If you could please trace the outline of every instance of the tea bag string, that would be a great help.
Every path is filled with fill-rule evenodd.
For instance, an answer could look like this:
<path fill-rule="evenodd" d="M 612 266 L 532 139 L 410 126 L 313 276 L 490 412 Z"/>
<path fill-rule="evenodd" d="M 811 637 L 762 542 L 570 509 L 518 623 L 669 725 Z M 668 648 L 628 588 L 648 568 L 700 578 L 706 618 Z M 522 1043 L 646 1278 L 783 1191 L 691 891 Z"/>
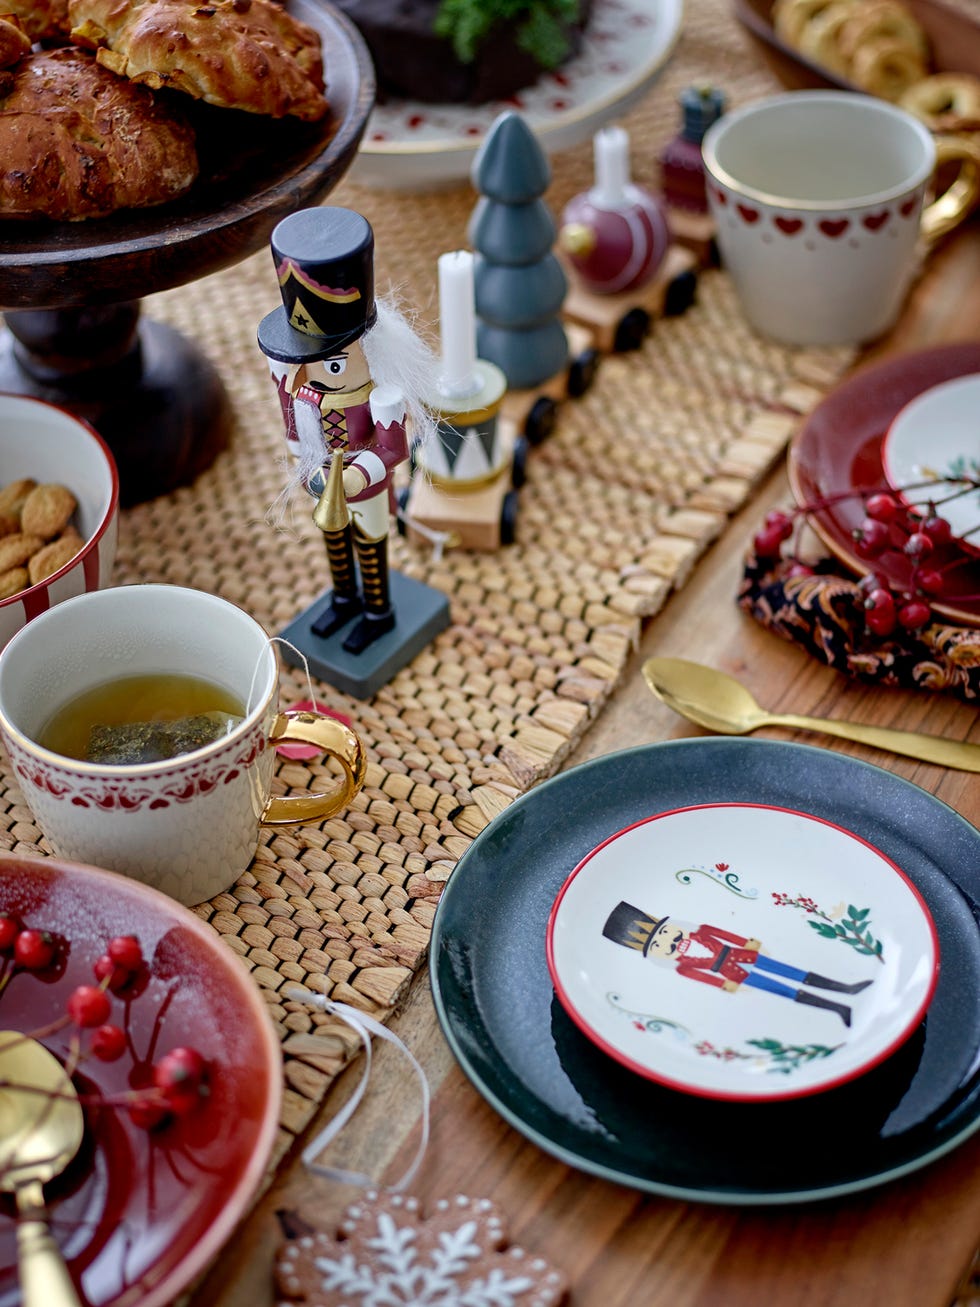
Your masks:
<path fill-rule="evenodd" d="M 348 1123 L 363 1099 L 370 1077 L 372 1061 L 372 1035 L 391 1043 L 405 1056 L 419 1080 L 422 1103 L 420 1142 L 412 1161 L 397 1182 L 386 1187 L 394 1191 L 402 1190 L 411 1182 L 421 1163 L 428 1145 L 430 1122 L 430 1091 L 426 1075 L 421 1065 L 401 1039 L 374 1018 L 346 1004 L 332 1000 L 298 985 L 290 985 L 285 992 L 286 997 L 318 1008 L 336 1017 L 352 1028 L 361 1040 L 365 1053 L 364 1066 L 359 1083 L 348 1101 L 322 1131 L 306 1147 L 300 1156 L 304 1166 L 312 1173 L 334 1181 L 368 1187 L 377 1187 L 377 1181 L 366 1174 L 323 1165 L 315 1160 Z"/>
<path fill-rule="evenodd" d="M 270 647 L 276 644 L 282 645 L 292 651 L 297 657 L 301 661 L 306 679 L 309 701 L 317 710 L 317 701 L 313 689 L 308 660 L 303 652 L 282 636 L 274 636 L 266 638 L 265 647 Z M 246 716 L 252 711 L 256 682 L 260 669 L 262 656 L 260 654 L 254 666 L 246 705 Z"/>

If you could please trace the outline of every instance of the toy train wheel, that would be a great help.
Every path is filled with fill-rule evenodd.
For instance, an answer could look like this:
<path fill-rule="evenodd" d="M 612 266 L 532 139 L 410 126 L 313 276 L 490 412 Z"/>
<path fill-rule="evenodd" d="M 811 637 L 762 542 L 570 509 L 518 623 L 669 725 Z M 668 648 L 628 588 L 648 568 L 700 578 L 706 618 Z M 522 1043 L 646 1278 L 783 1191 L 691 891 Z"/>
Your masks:
<path fill-rule="evenodd" d="M 556 423 L 558 406 L 556 401 L 548 396 L 540 396 L 533 404 L 525 420 L 524 427 L 524 434 L 531 444 L 539 444 L 552 434 Z"/>
<path fill-rule="evenodd" d="M 506 493 L 502 502 L 500 520 L 500 545 L 508 545 L 515 542 L 519 501 L 519 497 L 515 489 Z"/>
<path fill-rule="evenodd" d="M 688 269 L 676 275 L 667 288 L 663 309 L 665 317 L 680 316 L 695 302 L 697 283 L 697 275 L 693 269 Z"/>
<path fill-rule="evenodd" d="M 627 312 L 619 322 L 616 327 L 613 343 L 613 348 L 616 353 L 629 352 L 640 348 L 649 331 L 651 320 L 650 315 L 644 308 L 636 307 Z"/>
<path fill-rule="evenodd" d="M 588 391 L 595 379 L 599 364 L 599 353 L 595 348 L 589 347 L 581 351 L 569 366 L 567 385 L 568 394 L 573 398 L 581 397 Z"/>
<path fill-rule="evenodd" d="M 406 524 L 404 518 L 404 513 L 406 512 L 411 490 L 410 486 L 405 486 L 398 489 L 395 496 L 397 507 L 399 511 L 396 516 L 396 528 L 399 535 L 405 536 L 407 532 Z"/>
<path fill-rule="evenodd" d="M 511 475 L 511 483 L 514 489 L 519 489 L 525 484 L 527 477 L 527 462 L 529 446 L 528 441 L 524 436 L 520 436 L 515 440 L 512 454 Z"/>

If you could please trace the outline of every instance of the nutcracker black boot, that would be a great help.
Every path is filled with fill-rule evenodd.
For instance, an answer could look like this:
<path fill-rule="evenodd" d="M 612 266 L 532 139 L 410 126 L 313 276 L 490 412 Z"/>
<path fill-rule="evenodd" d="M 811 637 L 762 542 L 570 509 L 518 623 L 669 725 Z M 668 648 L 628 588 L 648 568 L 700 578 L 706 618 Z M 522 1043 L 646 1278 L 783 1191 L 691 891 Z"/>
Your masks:
<path fill-rule="evenodd" d="M 810 994 L 801 990 L 795 996 L 794 1002 L 834 1012 L 838 1014 L 846 1027 L 850 1028 L 851 1022 L 851 1009 L 844 1005 L 836 1003 L 821 996 Z"/>
<path fill-rule="evenodd" d="M 871 984 L 872 980 L 866 980 L 852 984 L 845 984 L 811 972 L 806 974 L 802 983 L 808 986 L 842 993 L 853 994 L 859 993 Z"/>
<path fill-rule="evenodd" d="M 390 602 L 389 592 L 387 550 L 387 537 L 371 541 L 357 535 L 356 543 L 364 605 L 364 614 L 343 643 L 344 652 L 356 655 L 395 627 L 395 614 Z"/>
<path fill-rule="evenodd" d="M 329 568 L 333 587 L 330 599 L 311 627 L 313 634 L 322 638 L 327 638 L 363 611 L 364 604 L 358 589 L 354 559 L 353 536 L 352 528 L 348 526 L 345 531 L 324 533 Z"/>

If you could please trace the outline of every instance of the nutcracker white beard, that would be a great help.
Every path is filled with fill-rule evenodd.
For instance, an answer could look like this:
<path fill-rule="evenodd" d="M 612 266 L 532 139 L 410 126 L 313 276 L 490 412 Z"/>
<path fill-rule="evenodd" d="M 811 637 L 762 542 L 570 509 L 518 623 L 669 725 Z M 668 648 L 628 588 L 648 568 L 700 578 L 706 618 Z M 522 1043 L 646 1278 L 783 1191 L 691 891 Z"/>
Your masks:
<path fill-rule="evenodd" d="M 436 358 L 426 343 L 417 335 L 408 318 L 392 300 L 378 300 L 376 321 L 360 340 L 371 379 L 375 386 L 396 389 L 402 397 L 411 439 L 425 441 L 434 437 L 437 424 L 425 400 L 437 394 L 438 375 Z M 287 502 L 297 488 L 305 488 L 312 475 L 330 461 L 320 426 L 311 420 L 306 405 L 296 405 L 296 431 L 299 446 L 298 457 L 289 464 L 287 484 L 270 509 L 269 518 L 278 526 L 285 515 Z M 272 364 L 273 377 L 281 376 L 282 364 Z M 295 393 L 295 372 L 291 366 L 290 389 Z"/>
<path fill-rule="evenodd" d="M 429 406 L 438 394 L 438 360 L 426 342 L 417 334 L 408 317 L 391 298 L 376 301 L 377 321 L 363 338 L 363 347 L 371 377 L 376 386 L 392 386 L 401 392 L 411 430 L 410 435 L 413 440 L 426 441 L 434 436 L 436 424 Z"/>

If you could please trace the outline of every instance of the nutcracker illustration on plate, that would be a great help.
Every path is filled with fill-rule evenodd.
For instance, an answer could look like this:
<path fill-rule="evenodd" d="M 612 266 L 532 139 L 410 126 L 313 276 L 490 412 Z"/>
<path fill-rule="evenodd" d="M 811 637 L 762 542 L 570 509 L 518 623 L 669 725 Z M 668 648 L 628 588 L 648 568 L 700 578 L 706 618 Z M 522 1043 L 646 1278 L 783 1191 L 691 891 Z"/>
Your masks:
<path fill-rule="evenodd" d="M 332 589 L 285 629 L 282 636 L 305 656 L 314 674 L 359 698 L 368 698 L 449 624 L 448 601 L 439 592 L 389 569 L 389 522 L 394 505 L 393 474 L 409 453 L 409 424 L 415 439 L 425 440 L 433 422 L 423 398 L 432 391 L 434 362 L 427 348 L 394 305 L 374 295 L 374 232 L 364 216 L 343 208 L 325 207 L 297 211 L 277 224 L 270 241 L 283 304 L 260 321 L 257 338 L 277 385 L 288 447 L 294 456 L 292 483 L 302 485 L 314 499 L 313 520 L 323 533 Z M 283 657 L 296 662 L 287 646 Z"/>
<path fill-rule="evenodd" d="M 850 1028 L 852 1012 L 850 1005 L 826 994 L 851 997 L 870 987 L 872 980 L 845 983 L 768 956 L 759 940 L 742 936 L 715 926 L 681 921 L 668 916 L 658 918 L 622 900 L 608 917 L 602 931 L 604 937 L 639 952 L 643 958 L 674 968 L 678 975 L 713 986 L 733 994 L 745 986 L 787 998 L 794 1002 L 836 1014 Z"/>

